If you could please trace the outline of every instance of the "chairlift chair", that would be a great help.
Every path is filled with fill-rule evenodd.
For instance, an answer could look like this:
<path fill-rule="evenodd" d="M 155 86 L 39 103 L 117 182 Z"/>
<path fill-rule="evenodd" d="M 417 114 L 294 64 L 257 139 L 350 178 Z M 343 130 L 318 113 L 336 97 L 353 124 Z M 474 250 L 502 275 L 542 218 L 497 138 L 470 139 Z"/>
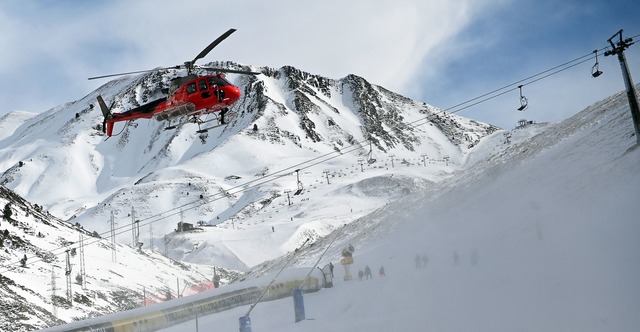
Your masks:
<path fill-rule="evenodd" d="M 603 72 L 599 70 L 599 65 L 597 55 L 598 57 L 597 50 L 594 50 L 593 53 L 595 54 L 595 58 L 596 62 L 595 63 L 592 67 L 591 70 L 591 74 L 593 78 L 596 78 L 602 74 Z"/>
<path fill-rule="evenodd" d="M 523 85 L 519 85 L 518 87 L 520 91 L 520 100 L 521 106 L 516 110 L 520 111 L 524 111 L 528 106 L 528 101 L 526 97 L 522 95 L 522 89 Z"/>
<path fill-rule="evenodd" d="M 367 156 L 367 163 L 370 165 L 376 162 L 376 159 L 374 158 L 372 158 L 372 144 L 370 139 L 370 149 Z"/>

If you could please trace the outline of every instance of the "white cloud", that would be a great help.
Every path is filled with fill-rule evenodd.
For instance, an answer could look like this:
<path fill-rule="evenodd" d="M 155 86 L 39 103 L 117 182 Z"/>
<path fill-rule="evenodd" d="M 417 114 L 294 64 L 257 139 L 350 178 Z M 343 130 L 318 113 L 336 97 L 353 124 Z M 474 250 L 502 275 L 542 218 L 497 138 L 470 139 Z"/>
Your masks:
<path fill-rule="evenodd" d="M 101 3 L 33 3 L 23 6 L 0 5 L 0 29 L 10 32 L 0 34 L 0 74 L 5 78 L 0 84 L 0 114 L 15 109 L 40 111 L 80 98 L 105 82 L 87 81 L 86 77 L 175 65 L 190 60 L 214 39 L 231 27 L 239 30 L 201 61 L 229 60 L 251 65 L 275 67 L 290 65 L 309 72 L 333 78 L 355 74 L 398 93 L 445 108 L 581 55 L 604 43 L 619 28 L 611 24 L 623 24 L 630 34 L 640 32 L 640 26 L 632 16 L 601 16 L 602 11 L 612 5 L 594 1 L 587 6 L 576 1 L 562 2 L 520 2 L 503 0 L 465 1 L 432 0 L 366 1 L 343 1 L 303 2 L 287 0 L 260 2 L 245 0 L 226 2 L 195 0 L 179 1 L 121 1 Z M 516 97 L 509 96 L 501 109 L 491 114 L 474 109 L 461 114 L 505 127 L 512 122 L 502 122 Z M 593 98 L 606 96 L 624 87 L 603 89 L 595 85 L 587 94 Z M 638 57 L 629 52 L 628 59 L 633 69 Z M 556 114 L 541 114 L 539 120 L 557 118 Z M 605 86 L 615 86 L 620 78 L 616 72 L 615 82 L 607 82 Z M 584 98 L 577 88 L 576 95 L 566 100 Z M 556 91 L 558 87 L 547 85 L 548 91 Z"/>
<path fill-rule="evenodd" d="M 2 55 L 2 72 L 19 80 L 20 67 L 45 65 L 56 69 L 40 68 L 40 75 L 56 75 L 54 79 L 74 82 L 64 86 L 83 89 L 81 93 L 70 91 L 51 91 L 68 99 L 59 99 L 59 104 L 79 97 L 102 83 L 83 82 L 89 76 L 173 65 L 190 60 L 211 41 L 229 28 L 238 28 L 237 32 L 201 61 L 230 60 L 252 65 L 276 67 L 291 65 L 310 72 L 334 78 L 353 73 L 401 93 L 415 75 L 423 57 L 445 40 L 463 29 L 478 6 L 462 1 L 362 1 L 343 2 L 334 0 L 314 3 L 281 0 L 268 2 L 237 1 L 230 3 L 203 1 L 121 1 L 70 9 L 54 4 L 56 16 L 42 17 L 48 12 L 43 6 L 20 11 L 20 19 L 3 23 L 15 38 L 9 40 L 5 37 L 2 42 L 12 52 Z M 6 17 L 16 13 L 16 8 L 5 9 Z M 23 90 L 16 88 L 13 93 L 20 94 Z"/>

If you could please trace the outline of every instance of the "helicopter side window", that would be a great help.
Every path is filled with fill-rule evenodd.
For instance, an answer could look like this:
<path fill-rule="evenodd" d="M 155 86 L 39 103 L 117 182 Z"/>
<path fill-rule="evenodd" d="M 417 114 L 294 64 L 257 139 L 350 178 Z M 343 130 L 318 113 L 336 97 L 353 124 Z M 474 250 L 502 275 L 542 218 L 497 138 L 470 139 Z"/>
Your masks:
<path fill-rule="evenodd" d="M 208 80 L 209 86 L 212 88 L 210 89 L 215 89 L 219 86 L 218 85 L 213 78 L 210 77 Z"/>
<path fill-rule="evenodd" d="M 205 80 L 203 78 L 202 80 L 199 80 L 198 84 L 200 92 L 201 91 L 206 91 L 207 89 L 207 84 Z"/>
<path fill-rule="evenodd" d="M 195 82 L 187 85 L 186 90 L 188 94 L 194 93 L 198 90 L 196 88 L 196 84 Z"/>

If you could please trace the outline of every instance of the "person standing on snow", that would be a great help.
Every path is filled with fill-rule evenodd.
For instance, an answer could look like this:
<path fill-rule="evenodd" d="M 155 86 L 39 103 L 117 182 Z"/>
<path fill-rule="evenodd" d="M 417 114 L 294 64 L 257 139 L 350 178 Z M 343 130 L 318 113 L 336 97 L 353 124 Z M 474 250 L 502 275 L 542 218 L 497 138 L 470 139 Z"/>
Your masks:
<path fill-rule="evenodd" d="M 364 273 L 365 277 L 366 280 L 371 279 L 372 279 L 372 276 L 370 268 L 369 268 L 367 264 L 365 267 Z"/>

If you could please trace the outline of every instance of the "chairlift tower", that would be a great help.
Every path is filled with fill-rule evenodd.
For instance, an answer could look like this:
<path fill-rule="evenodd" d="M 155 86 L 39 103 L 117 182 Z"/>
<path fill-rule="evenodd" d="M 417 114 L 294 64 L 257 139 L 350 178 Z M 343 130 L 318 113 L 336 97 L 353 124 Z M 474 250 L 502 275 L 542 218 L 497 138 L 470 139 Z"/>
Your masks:
<path fill-rule="evenodd" d="M 324 170 L 323 173 L 325 175 L 327 182 L 327 184 L 330 184 L 329 179 L 329 175 L 330 171 L 327 169 L 328 170 Z"/>
<path fill-rule="evenodd" d="M 511 143 L 510 139 L 512 136 L 510 132 L 506 132 L 503 134 L 505 138 L 505 144 L 509 144 Z"/>
<path fill-rule="evenodd" d="M 81 287 L 84 291 L 86 288 L 86 269 L 84 255 L 84 246 L 83 235 L 82 231 L 79 230 L 79 245 L 80 267 L 81 283 Z"/>
<path fill-rule="evenodd" d="M 634 43 L 632 38 L 623 39 L 622 34 L 623 30 L 621 29 L 608 40 L 609 43 L 612 49 L 605 52 L 604 56 L 617 55 L 620 63 L 628 99 L 633 121 L 637 143 L 640 145 L 640 111 L 633 82 L 629 71 L 627 62 L 623 51 Z M 613 39 L 617 36 L 619 36 L 619 41 L 614 44 Z"/>
<path fill-rule="evenodd" d="M 137 248 L 139 252 L 142 248 L 143 243 L 139 241 L 140 231 L 140 220 L 136 220 L 135 223 L 136 228 L 135 233 L 135 248 Z"/>
<path fill-rule="evenodd" d="M 290 194 L 291 190 L 289 189 L 285 189 L 284 192 L 285 193 L 287 194 L 288 205 L 292 205 L 290 197 Z"/>
<path fill-rule="evenodd" d="M 71 272 L 72 272 L 70 260 L 70 251 L 68 248 L 66 251 L 66 266 L 65 270 L 66 280 L 66 293 L 67 301 L 72 304 L 72 299 L 71 278 Z"/>

